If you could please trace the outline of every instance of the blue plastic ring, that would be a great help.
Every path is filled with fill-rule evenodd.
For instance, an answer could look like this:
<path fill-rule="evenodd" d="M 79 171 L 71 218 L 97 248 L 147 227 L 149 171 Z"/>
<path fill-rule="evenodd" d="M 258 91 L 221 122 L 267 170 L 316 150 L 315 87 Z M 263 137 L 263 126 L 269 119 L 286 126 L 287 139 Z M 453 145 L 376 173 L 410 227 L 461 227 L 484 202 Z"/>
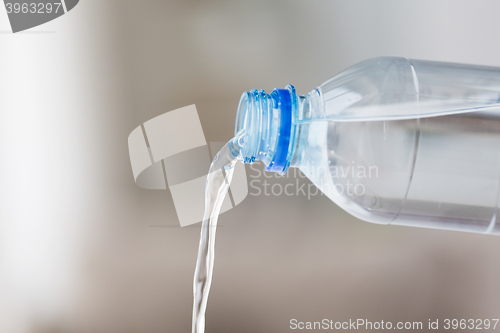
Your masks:
<path fill-rule="evenodd" d="M 278 107 L 280 111 L 280 125 L 278 141 L 273 159 L 266 169 L 267 171 L 278 172 L 283 172 L 286 164 L 290 142 L 290 138 L 292 123 L 292 109 L 290 93 L 288 89 L 274 89 L 278 96 Z"/>

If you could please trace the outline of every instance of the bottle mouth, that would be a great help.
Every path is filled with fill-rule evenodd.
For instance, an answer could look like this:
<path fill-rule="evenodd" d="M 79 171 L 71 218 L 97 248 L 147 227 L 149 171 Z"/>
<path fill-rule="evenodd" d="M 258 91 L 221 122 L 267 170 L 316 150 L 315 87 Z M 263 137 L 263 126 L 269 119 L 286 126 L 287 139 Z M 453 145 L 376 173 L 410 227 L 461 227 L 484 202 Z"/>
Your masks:
<path fill-rule="evenodd" d="M 265 165 L 267 171 L 285 173 L 288 169 L 292 157 L 295 144 L 295 131 L 297 115 L 297 97 L 293 86 L 289 85 L 284 89 L 274 89 L 272 93 L 268 94 L 263 90 L 254 90 L 242 93 L 238 108 L 235 127 L 235 136 L 240 138 L 241 148 L 241 158 L 244 163 L 250 164 L 261 160 Z"/>

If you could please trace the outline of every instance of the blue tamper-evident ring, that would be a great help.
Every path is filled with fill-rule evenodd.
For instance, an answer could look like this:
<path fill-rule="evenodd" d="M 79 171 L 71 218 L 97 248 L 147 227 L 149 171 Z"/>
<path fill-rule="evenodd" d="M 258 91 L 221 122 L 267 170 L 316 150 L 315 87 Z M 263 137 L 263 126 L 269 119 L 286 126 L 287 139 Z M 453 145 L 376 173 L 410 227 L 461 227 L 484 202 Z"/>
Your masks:
<path fill-rule="evenodd" d="M 267 171 L 278 172 L 282 172 L 285 168 L 290 143 L 290 139 L 292 120 L 292 110 L 291 99 L 289 90 L 283 89 L 274 89 L 278 96 L 278 107 L 280 111 L 280 124 L 278 141 L 276 145 L 275 154 L 272 161 L 266 169 Z"/>

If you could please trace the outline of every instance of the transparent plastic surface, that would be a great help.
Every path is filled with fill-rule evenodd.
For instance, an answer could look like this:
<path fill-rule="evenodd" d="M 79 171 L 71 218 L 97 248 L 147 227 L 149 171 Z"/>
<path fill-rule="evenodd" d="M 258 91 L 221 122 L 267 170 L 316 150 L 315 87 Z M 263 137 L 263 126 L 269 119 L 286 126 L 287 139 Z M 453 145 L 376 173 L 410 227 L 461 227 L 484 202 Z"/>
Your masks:
<path fill-rule="evenodd" d="M 392 57 L 383 57 L 365 61 L 348 69 L 329 80 L 306 96 L 299 96 L 298 135 L 292 166 L 298 168 L 333 201 L 349 213 L 361 219 L 375 223 L 404 225 L 484 233 L 500 233 L 497 214 L 499 203 L 500 157 L 500 68 L 432 62 Z"/>

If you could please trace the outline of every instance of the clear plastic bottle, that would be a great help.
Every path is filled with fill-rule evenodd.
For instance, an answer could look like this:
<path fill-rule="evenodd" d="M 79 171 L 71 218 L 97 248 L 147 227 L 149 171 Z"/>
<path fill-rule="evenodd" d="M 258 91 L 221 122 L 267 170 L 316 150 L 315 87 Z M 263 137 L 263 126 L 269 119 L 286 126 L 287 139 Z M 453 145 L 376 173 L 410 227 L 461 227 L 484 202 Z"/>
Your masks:
<path fill-rule="evenodd" d="M 369 222 L 496 234 L 500 233 L 498 212 L 500 181 L 500 68 L 415 60 L 399 57 L 379 57 L 362 62 L 338 74 L 304 96 L 297 95 L 293 86 L 275 90 L 270 94 L 255 90 L 243 93 L 239 106 L 235 131 L 242 147 L 242 159 L 244 163 L 263 162 L 268 171 L 286 173 L 289 167 L 299 168 L 325 195 L 351 215 Z"/>

